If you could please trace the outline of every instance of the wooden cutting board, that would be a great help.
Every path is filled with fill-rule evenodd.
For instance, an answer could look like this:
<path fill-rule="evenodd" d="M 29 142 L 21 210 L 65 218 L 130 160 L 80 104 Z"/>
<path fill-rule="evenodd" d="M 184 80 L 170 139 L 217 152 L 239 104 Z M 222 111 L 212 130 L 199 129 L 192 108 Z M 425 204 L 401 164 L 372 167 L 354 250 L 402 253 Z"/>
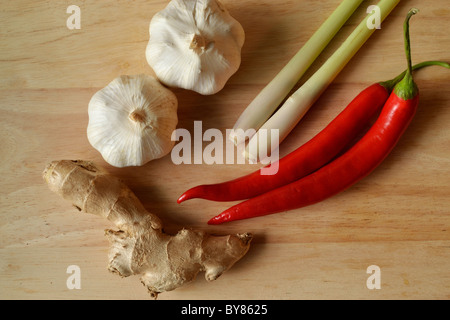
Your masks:
<path fill-rule="evenodd" d="M 233 204 L 194 200 L 178 205 L 175 201 L 184 190 L 197 184 L 221 182 L 256 170 L 260 166 L 249 164 L 221 165 L 193 164 L 175 165 L 169 156 L 141 167 L 120 169 L 109 166 L 89 144 L 86 135 L 88 101 L 94 93 L 121 74 L 154 73 L 144 59 L 151 16 L 166 6 L 167 1 L 41 1 L 2 1 L 0 13 L 0 106 L 2 115 L 0 121 L 1 188 L 0 199 L 0 299 L 150 299 L 137 277 L 121 278 L 106 271 L 108 246 L 103 230 L 113 226 L 99 218 L 81 213 L 47 188 L 41 176 L 46 163 L 60 159 L 90 159 L 105 167 L 131 187 L 149 210 L 161 217 L 168 231 L 173 232 L 185 226 L 220 234 L 252 232 L 255 238 L 247 255 L 217 281 L 208 284 L 201 274 L 192 284 L 160 295 L 161 299 L 449 299 L 450 292 L 450 71 L 435 67 L 417 72 L 416 79 L 421 91 L 420 107 L 415 119 L 393 152 L 374 173 L 345 192 L 316 205 L 274 215 L 217 226 L 207 226 L 207 220 Z M 337 0 L 320 1 L 306 0 L 222 0 L 230 12 L 244 27 L 246 34 L 241 67 L 222 91 L 212 97 L 178 89 L 174 90 L 179 102 L 179 128 L 193 129 L 194 121 L 202 121 L 202 129 L 230 129 L 248 103 L 308 39 L 341 1 Z M 402 23 L 407 11 L 415 5 L 422 11 L 411 20 L 413 63 L 432 59 L 449 60 L 450 9 L 446 0 L 425 1 L 403 0 L 342 72 L 281 146 L 280 153 L 285 155 L 311 138 L 342 110 L 356 94 L 372 83 L 392 78 L 405 69 L 402 33 Z M 308 72 L 308 77 L 332 54 L 364 16 L 367 7 L 377 1 L 364 1 Z M 78 5 L 81 11 L 80 29 L 69 30 L 66 25 L 69 5 Z M 81 289 L 69 289 L 70 266 L 79 266 Z M 379 283 L 381 288 L 373 288 L 370 283 Z"/>

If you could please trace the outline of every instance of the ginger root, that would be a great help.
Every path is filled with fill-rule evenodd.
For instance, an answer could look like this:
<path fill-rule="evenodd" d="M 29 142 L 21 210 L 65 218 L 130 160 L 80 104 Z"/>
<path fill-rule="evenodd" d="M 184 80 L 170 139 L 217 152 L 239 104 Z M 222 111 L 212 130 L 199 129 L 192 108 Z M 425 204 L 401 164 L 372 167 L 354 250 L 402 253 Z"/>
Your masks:
<path fill-rule="evenodd" d="M 134 275 L 141 275 L 141 281 L 147 288 L 152 297 L 156 298 L 159 293 L 175 289 L 193 280 L 199 272 L 205 271 L 205 278 L 209 281 L 215 280 L 245 255 L 249 248 L 252 237 L 250 233 L 222 236 L 214 236 L 204 232 L 187 229 L 183 229 L 175 235 L 169 235 L 163 231 L 160 219 L 147 211 L 133 192 L 117 178 L 109 174 L 91 162 L 81 161 L 62 160 L 52 162 L 45 168 L 43 176 L 50 189 L 73 203 L 79 210 L 103 217 L 114 223 L 119 230 L 106 230 L 105 233 L 111 244 L 109 255 L 109 271 L 124 277 Z"/>

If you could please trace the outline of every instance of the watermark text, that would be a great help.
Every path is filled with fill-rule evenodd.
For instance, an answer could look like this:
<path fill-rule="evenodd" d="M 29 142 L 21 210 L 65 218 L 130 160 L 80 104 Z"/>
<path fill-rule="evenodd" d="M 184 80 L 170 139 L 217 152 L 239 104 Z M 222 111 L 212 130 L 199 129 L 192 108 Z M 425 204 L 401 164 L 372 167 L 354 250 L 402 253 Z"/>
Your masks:
<path fill-rule="evenodd" d="M 232 129 L 226 129 L 225 136 L 221 130 L 213 128 L 208 129 L 203 132 L 202 121 L 194 121 L 193 137 L 188 129 L 180 128 L 176 129 L 172 134 L 171 140 L 178 142 L 173 148 L 171 152 L 171 158 L 173 163 L 178 165 L 183 164 L 242 164 L 258 162 L 266 166 L 261 169 L 261 175 L 275 175 L 278 171 L 278 166 L 279 154 L 278 150 L 279 138 L 279 133 L 276 129 L 255 131 L 251 129 L 237 133 Z M 266 146 L 269 139 L 272 146 L 275 146 L 274 151 L 268 152 Z M 237 136 L 240 140 L 235 143 L 229 139 L 230 135 Z M 257 138 L 246 144 L 245 141 L 256 135 Z"/>

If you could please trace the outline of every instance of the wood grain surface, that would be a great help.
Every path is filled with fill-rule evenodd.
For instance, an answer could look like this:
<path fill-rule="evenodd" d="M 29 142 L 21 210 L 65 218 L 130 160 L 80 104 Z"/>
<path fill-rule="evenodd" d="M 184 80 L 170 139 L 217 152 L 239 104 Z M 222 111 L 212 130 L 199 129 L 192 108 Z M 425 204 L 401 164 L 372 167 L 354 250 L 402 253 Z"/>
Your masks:
<path fill-rule="evenodd" d="M 114 168 L 105 163 L 98 152 L 90 146 L 86 136 L 88 102 L 94 93 L 121 74 L 153 73 L 145 59 L 149 23 L 152 16 L 167 5 L 167 0 L 105 1 L 42 1 L 20 0 L 0 2 L 0 134 L 1 176 L 0 209 L 0 299 L 151 299 L 137 277 L 121 278 L 106 271 L 108 244 L 102 230 L 113 227 L 101 218 L 80 213 L 67 202 L 49 190 L 42 179 L 42 171 L 49 161 L 61 159 L 91 159 L 128 183 L 149 210 L 161 218 L 170 233 L 186 226 L 220 234 L 251 231 L 255 237 L 249 253 L 218 280 L 210 283 L 201 275 L 190 285 L 159 295 L 162 299 L 450 299 L 450 70 L 434 67 L 417 72 L 415 76 L 421 93 L 419 111 L 402 139 L 392 153 L 375 172 L 343 193 L 316 205 L 274 215 L 216 226 L 207 226 L 206 221 L 234 203 L 218 203 L 194 199 L 179 205 L 175 201 L 181 193 L 194 185 L 228 180 L 256 170 L 260 166 L 251 164 L 219 165 L 174 165 L 170 155 L 137 168 Z M 244 27 L 246 34 L 241 67 L 222 91 L 212 97 L 174 88 L 179 102 L 179 128 L 193 129 L 193 121 L 202 121 L 203 128 L 230 129 L 248 103 L 308 39 L 341 1 L 337 0 L 222 0 L 230 12 Z M 372 83 L 392 78 L 404 70 L 406 64 L 403 51 L 402 24 L 407 11 L 414 6 L 421 10 L 411 21 L 412 54 L 414 63 L 434 59 L 450 61 L 450 10 L 448 0 L 402 0 L 387 19 L 355 56 L 281 146 L 280 154 L 285 155 L 312 137 L 337 115 L 356 94 Z M 313 73 L 334 51 L 365 15 L 367 7 L 377 1 L 364 1 L 300 82 Z M 81 8 L 81 30 L 68 30 L 66 8 L 73 3 Z M 81 289 L 69 289 L 66 284 L 69 265 L 78 265 L 81 271 Z M 369 289 L 367 267 L 375 265 L 381 269 L 381 289 Z"/>

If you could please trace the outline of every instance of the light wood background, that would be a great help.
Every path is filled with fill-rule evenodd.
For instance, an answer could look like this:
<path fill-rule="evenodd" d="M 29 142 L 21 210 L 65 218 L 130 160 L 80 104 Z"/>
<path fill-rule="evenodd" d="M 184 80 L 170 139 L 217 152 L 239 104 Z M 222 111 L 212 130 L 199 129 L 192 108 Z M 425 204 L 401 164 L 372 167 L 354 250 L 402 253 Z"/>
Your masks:
<path fill-rule="evenodd" d="M 106 1 L 18 1 L 1 1 L 0 20 L 0 138 L 1 171 L 0 205 L 0 298 L 5 299 L 150 299 L 137 277 L 121 278 L 106 271 L 108 244 L 102 230 L 113 226 L 99 218 L 81 213 L 46 187 L 41 175 L 47 162 L 59 159 L 91 159 L 104 166 L 130 186 L 149 210 L 162 218 L 168 231 L 175 231 L 185 226 L 220 234 L 251 231 L 255 237 L 249 253 L 217 281 L 208 284 L 201 274 L 192 284 L 160 295 L 161 299 L 449 299 L 450 293 L 450 70 L 434 67 L 414 74 L 421 91 L 419 111 L 398 146 L 380 167 L 368 177 L 343 193 L 316 205 L 279 214 L 217 226 L 207 226 L 206 221 L 232 204 L 194 200 L 178 205 L 175 200 L 186 189 L 198 184 L 224 181 L 256 170 L 257 165 L 174 165 L 169 156 L 137 168 L 120 169 L 109 166 L 89 144 L 86 135 L 88 102 L 93 94 L 121 74 L 153 73 L 145 59 L 149 23 L 152 15 L 166 6 L 166 0 Z M 241 67 L 221 92 L 213 96 L 203 96 L 183 90 L 174 90 L 179 100 L 179 127 L 192 130 L 194 120 L 203 120 L 203 128 L 230 129 L 243 109 L 313 33 L 341 1 L 337 0 L 222 0 L 230 12 L 244 27 L 246 34 Z M 402 23 L 408 9 L 415 6 L 422 11 L 411 20 L 413 63 L 433 59 L 450 60 L 450 9 L 446 0 L 423 1 L 403 0 L 342 72 L 281 147 L 281 156 L 292 151 L 317 133 L 362 89 L 375 82 L 392 78 L 405 69 L 402 33 Z M 318 68 L 362 19 L 368 6 L 377 1 L 365 1 L 313 66 L 308 75 Z M 81 30 L 68 30 L 66 8 L 73 3 L 81 7 Z M 381 271 L 381 290 L 369 290 L 366 285 L 369 265 L 378 265 Z M 66 285 L 70 264 L 81 268 L 81 290 L 69 290 Z"/>

